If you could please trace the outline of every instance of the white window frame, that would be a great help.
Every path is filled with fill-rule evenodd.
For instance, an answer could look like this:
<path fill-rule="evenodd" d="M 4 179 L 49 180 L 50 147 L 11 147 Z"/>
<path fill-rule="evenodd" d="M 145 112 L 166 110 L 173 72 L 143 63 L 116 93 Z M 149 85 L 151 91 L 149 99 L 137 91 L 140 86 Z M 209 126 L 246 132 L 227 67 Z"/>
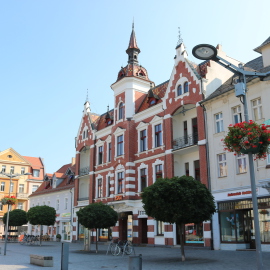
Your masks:
<path fill-rule="evenodd" d="M 68 199 L 69 198 L 65 197 L 65 210 L 69 209 L 68 208 Z"/>
<path fill-rule="evenodd" d="M 106 175 L 106 197 L 113 197 L 113 194 L 112 194 L 114 190 L 113 183 L 114 185 L 114 179 L 113 181 L 114 174 L 112 173 L 110 173 Z"/>
<path fill-rule="evenodd" d="M 19 184 L 19 193 L 24 193 L 24 184 Z"/>
<path fill-rule="evenodd" d="M 13 174 L 15 173 L 15 167 L 14 166 L 10 166 L 10 173 Z"/>
<path fill-rule="evenodd" d="M 123 165 L 119 164 L 116 168 L 114 177 L 115 181 L 115 191 L 114 189 L 115 195 L 118 195 L 119 193 L 118 192 L 118 173 L 123 172 L 123 193 L 120 193 L 121 194 L 124 194 L 125 192 L 125 169 Z"/>
<path fill-rule="evenodd" d="M 218 154 L 217 157 L 218 174 L 218 177 L 226 177 L 228 176 L 227 163 L 227 158 L 226 153 L 220 153 L 222 154 Z M 220 159 L 221 156 L 221 161 Z M 222 169 L 221 167 L 222 165 Z"/>
<path fill-rule="evenodd" d="M 32 193 L 36 191 L 39 187 L 39 185 L 32 185 Z M 36 187 L 35 191 L 34 189 L 33 191 L 34 187 Z"/>
<path fill-rule="evenodd" d="M 113 134 L 115 137 L 115 152 L 114 156 L 115 158 L 119 157 L 123 157 L 125 154 L 125 133 L 126 129 L 123 129 L 121 128 L 119 126 Z M 123 135 L 123 154 L 119 156 L 117 154 L 117 138 L 122 135 Z"/>
<path fill-rule="evenodd" d="M 33 177 L 37 177 L 35 178 L 40 177 L 40 170 L 34 169 L 33 170 Z M 35 176 L 35 173 L 38 172 L 38 176 Z"/>
<path fill-rule="evenodd" d="M 247 173 L 248 170 L 247 165 L 247 156 L 242 154 L 238 154 L 240 155 L 236 155 L 236 164 L 237 174 L 240 174 Z M 238 165 L 242 165 L 243 162 L 246 168 L 245 171 L 241 171 L 240 168 L 240 166 Z M 241 164 L 239 164 L 239 160 L 240 162 L 241 160 Z"/>
<path fill-rule="evenodd" d="M 17 210 L 18 209 L 23 210 L 23 202 L 18 202 Z"/>
<path fill-rule="evenodd" d="M 141 153 L 147 151 L 148 149 L 148 129 L 149 123 L 141 122 L 140 123 L 136 128 L 137 130 L 138 139 L 138 143 L 137 145 L 138 149 L 137 153 Z M 146 130 L 146 149 L 145 151 L 141 151 L 140 145 L 140 141 L 141 137 L 140 135 L 141 131 L 144 131 L 142 130 Z"/>
<path fill-rule="evenodd" d="M 106 156 L 106 162 L 112 162 L 112 146 L 111 139 L 111 135 L 109 135 L 105 141 L 106 141 L 106 153 L 107 151 Z M 111 144 L 111 152 L 110 161 L 109 159 L 109 144 Z"/>
<path fill-rule="evenodd" d="M 216 113 L 214 116 L 215 122 L 215 129 L 216 133 L 219 133 L 224 131 L 223 117 L 223 113 L 222 112 L 218 112 L 220 113 Z M 219 118 L 216 117 L 218 116 Z"/>
<path fill-rule="evenodd" d="M 58 199 L 56 199 L 56 210 L 59 210 L 60 206 L 60 200 Z"/>
<path fill-rule="evenodd" d="M 164 133 L 163 122 L 163 117 L 157 116 L 155 116 L 150 122 L 150 123 L 152 126 L 152 148 L 156 148 L 164 146 L 164 142 L 163 137 Z M 161 145 L 156 147 L 155 144 L 155 126 L 159 125 L 160 123 L 161 125 Z"/>
<path fill-rule="evenodd" d="M 141 169 L 146 169 L 146 176 L 147 174 L 146 184 L 147 188 L 149 186 L 148 181 L 149 177 L 148 176 L 148 165 L 147 165 L 143 163 L 142 162 L 138 168 L 137 167 L 138 179 L 138 192 L 142 192 L 141 185 Z"/>
<path fill-rule="evenodd" d="M 165 229 L 165 225 L 164 222 L 157 220 L 156 221 L 156 235 L 159 236 L 164 236 Z M 159 222 L 162 228 L 162 233 L 159 233 L 159 229 L 158 228 L 159 226 Z"/>
<path fill-rule="evenodd" d="M 103 191 L 104 193 L 103 184 L 103 176 L 99 174 L 98 175 L 97 177 L 96 175 L 96 191 L 95 198 L 98 199 L 103 198 L 103 193 L 104 195 Z M 98 180 L 101 180 L 101 185 L 102 183 L 101 188 L 101 197 L 98 197 Z"/>
<path fill-rule="evenodd" d="M 153 176 L 152 180 L 153 178 L 153 183 L 157 182 L 156 181 L 156 172 L 155 168 L 156 170 L 156 165 L 162 165 L 162 178 L 164 178 L 164 161 L 159 159 L 157 159 L 152 165 Z"/>
<path fill-rule="evenodd" d="M 239 105 L 232 108 L 232 120 L 233 124 L 239 123 L 243 121 L 242 119 L 242 115 L 241 106 Z M 237 117 L 237 121 L 235 121 L 236 119 Z"/>
<path fill-rule="evenodd" d="M 182 77 L 176 82 L 175 86 L 176 86 L 174 90 L 173 90 L 175 93 L 175 99 L 183 98 L 185 96 L 189 95 L 190 89 L 190 84 L 187 78 L 186 77 Z M 188 92 L 184 93 L 184 83 L 187 82 L 188 82 L 189 90 Z M 178 95 L 178 88 L 180 84 L 182 88 L 182 94 L 180 95 Z"/>
<path fill-rule="evenodd" d="M 6 165 L 2 165 L 2 169 L 1 172 L 6 172 Z"/>
<path fill-rule="evenodd" d="M 4 192 L 5 190 L 5 182 L 1 182 L 1 184 L 0 191 Z"/>
<path fill-rule="evenodd" d="M 97 152 L 96 157 L 96 166 L 102 165 L 104 162 L 104 147 L 105 141 L 103 141 L 99 139 L 97 143 L 96 142 L 96 147 L 97 151 L 95 152 Z M 102 162 L 99 164 L 99 147 L 102 146 L 103 148 Z"/>
<path fill-rule="evenodd" d="M 252 113 L 254 121 L 255 121 L 259 120 L 263 118 L 262 109 L 261 97 L 251 100 Z M 255 110 L 257 110 L 257 112 L 258 118 L 256 118 Z M 254 102 L 258 103 L 256 105 L 253 105 Z M 258 102 L 258 100 L 259 101 L 259 105 Z"/>
<path fill-rule="evenodd" d="M 21 174 L 25 174 L 25 167 L 21 167 Z"/>
<path fill-rule="evenodd" d="M 10 192 L 14 192 L 14 182 L 11 182 L 10 185 Z"/>

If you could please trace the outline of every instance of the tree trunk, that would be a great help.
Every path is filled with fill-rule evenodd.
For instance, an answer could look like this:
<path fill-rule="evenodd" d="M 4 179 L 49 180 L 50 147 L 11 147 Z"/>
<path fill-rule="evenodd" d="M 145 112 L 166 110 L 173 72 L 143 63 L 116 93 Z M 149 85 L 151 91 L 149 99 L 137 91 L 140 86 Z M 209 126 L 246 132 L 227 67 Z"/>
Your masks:
<path fill-rule="evenodd" d="M 42 242 L 42 237 L 43 225 L 40 225 L 40 247 Z"/>
<path fill-rule="evenodd" d="M 184 232 L 185 232 L 184 228 L 184 224 L 182 223 L 180 224 L 178 224 L 179 230 L 180 239 L 181 251 L 182 261 L 185 261 L 185 257 L 184 246 Z"/>
<path fill-rule="evenodd" d="M 96 227 L 96 253 L 98 253 L 98 230 Z"/>

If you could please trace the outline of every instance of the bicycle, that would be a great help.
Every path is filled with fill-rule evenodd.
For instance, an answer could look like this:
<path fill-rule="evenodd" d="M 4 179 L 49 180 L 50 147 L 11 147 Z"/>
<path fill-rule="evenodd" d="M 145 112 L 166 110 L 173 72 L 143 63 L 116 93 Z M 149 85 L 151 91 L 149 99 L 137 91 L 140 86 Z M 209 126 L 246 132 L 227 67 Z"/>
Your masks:
<path fill-rule="evenodd" d="M 115 240 L 110 244 L 110 248 L 111 254 L 114 256 L 118 256 L 122 251 L 122 255 L 127 254 L 125 255 L 130 255 L 133 251 L 134 249 L 131 241 L 127 240 L 123 241 L 119 240 L 119 238 Z"/>

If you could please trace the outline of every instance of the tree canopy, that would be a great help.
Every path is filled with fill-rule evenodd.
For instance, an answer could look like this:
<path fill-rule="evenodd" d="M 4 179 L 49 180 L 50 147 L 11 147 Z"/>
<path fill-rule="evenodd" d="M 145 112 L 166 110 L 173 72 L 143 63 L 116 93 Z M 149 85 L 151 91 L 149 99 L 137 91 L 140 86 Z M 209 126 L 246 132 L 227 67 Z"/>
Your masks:
<path fill-rule="evenodd" d="M 186 176 L 174 177 L 170 179 L 159 179 L 151 186 L 145 188 L 141 196 L 142 198 L 143 206 L 147 214 L 157 220 L 170 223 L 175 223 L 178 225 L 181 237 L 180 238 L 182 256 L 182 260 L 185 261 L 183 237 L 184 229 L 184 224 L 189 223 L 200 223 L 210 219 L 215 211 L 215 205 L 213 196 L 206 186 L 192 177 Z"/>
<path fill-rule="evenodd" d="M 30 224 L 35 225 L 45 225 L 49 226 L 54 225 L 56 217 L 56 210 L 52 207 L 44 205 L 42 206 L 36 206 L 29 209 L 27 213 L 27 218 Z"/>
<path fill-rule="evenodd" d="M 26 211 L 19 209 L 15 209 L 9 212 L 9 226 L 21 226 L 25 224 L 27 224 L 28 220 L 27 221 L 27 216 Z M 3 223 L 6 224 L 7 218 L 7 213 L 5 213 L 3 217 Z"/>

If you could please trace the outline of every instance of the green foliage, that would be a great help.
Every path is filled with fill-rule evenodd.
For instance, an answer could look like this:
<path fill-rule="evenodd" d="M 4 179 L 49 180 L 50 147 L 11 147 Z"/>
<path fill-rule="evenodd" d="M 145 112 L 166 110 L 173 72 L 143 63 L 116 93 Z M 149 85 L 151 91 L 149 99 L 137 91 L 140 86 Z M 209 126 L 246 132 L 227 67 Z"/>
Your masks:
<path fill-rule="evenodd" d="M 115 225 L 118 219 L 118 215 L 116 211 L 112 209 L 109 205 L 106 205 L 100 202 L 101 203 L 97 203 L 91 204 L 79 210 L 77 213 L 79 223 L 83 225 L 86 228 L 90 229 L 107 228 Z"/>
<path fill-rule="evenodd" d="M 56 216 L 56 212 L 54 208 L 49 206 L 44 205 L 42 206 L 37 206 L 30 208 L 28 212 L 27 213 L 27 218 L 30 224 L 35 225 L 48 225 L 46 226 L 54 225 Z"/>
<path fill-rule="evenodd" d="M 59 234 L 57 234 L 56 237 L 57 239 L 61 239 L 61 235 Z"/>
<path fill-rule="evenodd" d="M 215 211 L 214 199 L 212 195 L 205 185 L 195 180 L 193 177 L 183 176 L 181 177 L 174 177 L 170 179 L 159 179 L 152 185 L 144 189 L 142 196 L 143 207 L 148 215 L 160 221 L 179 224 L 190 223 L 199 223 L 206 220 L 209 220 Z"/>
<path fill-rule="evenodd" d="M 27 216 L 26 211 L 19 209 L 15 209 L 11 211 L 10 210 L 9 217 L 9 226 L 21 226 L 25 224 L 27 224 L 28 220 L 27 221 Z M 7 213 L 5 213 L 3 217 L 3 223 L 6 224 L 7 217 Z"/>

